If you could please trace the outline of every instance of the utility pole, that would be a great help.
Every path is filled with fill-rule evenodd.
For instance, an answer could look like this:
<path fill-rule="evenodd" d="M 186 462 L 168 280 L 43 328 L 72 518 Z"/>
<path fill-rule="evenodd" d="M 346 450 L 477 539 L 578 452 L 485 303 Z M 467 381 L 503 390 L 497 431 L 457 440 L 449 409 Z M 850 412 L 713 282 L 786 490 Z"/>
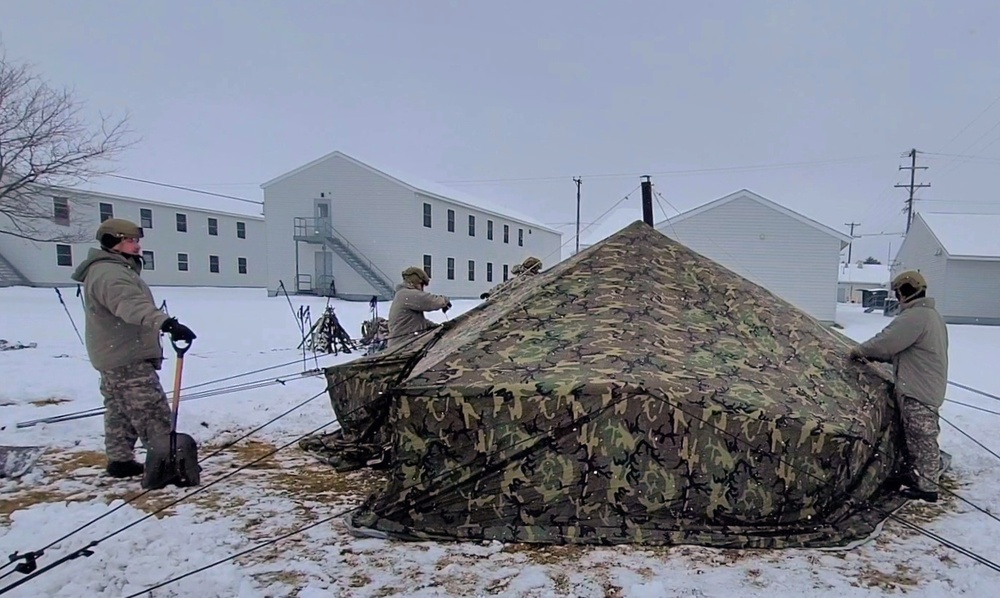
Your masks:
<path fill-rule="evenodd" d="M 649 175 L 643 175 L 642 178 L 646 180 L 641 181 L 642 207 L 643 221 L 650 226 L 654 225 L 653 221 L 652 198 L 652 187 Z"/>
<path fill-rule="evenodd" d="M 575 238 L 576 240 L 575 255 L 579 253 L 580 237 L 580 197 L 582 180 L 579 176 L 572 179 L 576 184 L 577 189 L 576 194 L 576 234 Z"/>
<path fill-rule="evenodd" d="M 851 222 L 844 225 L 850 227 L 850 236 L 852 240 L 849 244 L 848 253 L 847 264 L 850 265 L 852 260 L 852 251 L 854 235 L 854 230 L 856 226 L 860 226 L 860 223 Z"/>
<path fill-rule="evenodd" d="M 915 184 L 915 171 L 919 169 L 925 170 L 929 167 L 923 166 L 920 167 L 916 166 L 916 160 L 917 150 L 912 148 L 909 154 L 911 161 L 911 165 L 905 167 L 900 165 L 899 170 L 910 170 L 910 185 L 896 184 L 896 188 L 909 188 L 909 197 L 906 203 L 907 222 L 906 227 L 906 231 L 908 234 L 912 221 L 914 196 L 915 190 L 919 188 L 930 187 L 930 184 Z"/>

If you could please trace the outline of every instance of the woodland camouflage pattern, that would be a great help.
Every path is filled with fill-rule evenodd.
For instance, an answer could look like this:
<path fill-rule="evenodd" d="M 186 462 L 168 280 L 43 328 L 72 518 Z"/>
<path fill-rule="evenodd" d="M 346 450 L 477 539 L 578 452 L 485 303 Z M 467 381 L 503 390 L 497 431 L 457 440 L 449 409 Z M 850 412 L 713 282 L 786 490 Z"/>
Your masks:
<path fill-rule="evenodd" d="M 402 539 L 466 539 L 545 543 L 701 544 L 737 549 L 843 545 L 868 535 L 903 500 L 884 483 L 900 468 L 900 421 L 885 368 L 851 362 L 846 356 L 852 343 L 779 298 L 637 221 L 613 236 L 397 349 L 327 370 L 331 397 L 347 444 L 353 439 L 389 447 L 390 482 L 351 517 L 352 526 L 382 531 Z"/>

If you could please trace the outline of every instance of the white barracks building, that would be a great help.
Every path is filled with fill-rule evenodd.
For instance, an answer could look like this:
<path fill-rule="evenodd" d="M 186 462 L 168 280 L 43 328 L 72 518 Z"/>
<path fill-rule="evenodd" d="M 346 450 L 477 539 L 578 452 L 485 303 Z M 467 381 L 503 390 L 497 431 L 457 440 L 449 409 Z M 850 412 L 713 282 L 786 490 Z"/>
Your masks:
<path fill-rule="evenodd" d="M 55 231 L 84 231 L 84 243 L 38 243 L 0 234 L 0 286 L 72 286 L 71 273 L 97 243 L 93 235 L 100 221 L 113 216 L 134 221 L 144 228 L 145 279 L 151 286 L 264 287 L 271 296 L 281 293 L 331 295 L 352 300 L 390 300 L 406 266 L 423 266 L 433 277 L 428 291 L 456 298 L 474 298 L 509 277 L 511 268 L 529 256 L 539 257 L 547 269 L 561 259 L 561 233 L 534 220 L 439 185 L 380 170 L 339 152 L 334 152 L 263 184 L 263 216 L 261 206 L 191 194 L 179 195 L 153 189 L 157 196 L 172 198 L 171 202 L 91 191 L 54 189 L 39 192 L 40 205 L 51 210 L 51 222 L 45 225 Z"/>
<path fill-rule="evenodd" d="M 422 266 L 432 278 L 428 291 L 454 298 L 474 298 L 509 277 L 511 268 L 529 256 L 539 257 L 546 268 L 560 260 L 561 233 L 536 221 L 444 187 L 398 174 L 390 174 L 337 151 L 262 184 L 267 235 L 267 288 L 271 296 L 283 288 L 289 293 L 333 294 L 344 299 L 390 299 L 405 267 Z"/>
<path fill-rule="evenodd" d="M 30 286 L 47 287 L 76 285 L 69 276 L 86 257 L 90 248 L 99 246 L 94 234 L 100 222 L 113 217 L 131 220 L 143 228 L 142 248 L 145 265 L 142 277 L 150 286 L 263 287 L 266 280 L 264 221 L 260 215 L 235 213 L 145 199 L 72 189 L 50 188 L 37 191 L 35 200 L 39 206 L 52 207 L 51 223 L 46 223 L 43 232 L 52 236 L 78 234 L 83 243 L 39 243 L 0 233 L 0 286 Z M 0 227 L 10 227 L 9 223 L 0 222 Z"/>

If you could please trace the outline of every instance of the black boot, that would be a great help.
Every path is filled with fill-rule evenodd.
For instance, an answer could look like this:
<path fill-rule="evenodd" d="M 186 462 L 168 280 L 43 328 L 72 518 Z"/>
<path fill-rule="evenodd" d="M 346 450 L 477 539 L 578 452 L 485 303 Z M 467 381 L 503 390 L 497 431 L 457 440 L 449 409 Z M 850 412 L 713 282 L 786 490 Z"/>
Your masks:
<path fill-rule="evenodd" d="M 106 469 L 109 476 L 115 478 L 124 478 L 142 475 L 144 472 L 144 466 L 136 461 L 131 461 L 109 462 Z"/>
<path fill-rule="evenodd" d="M 926 491 L 911 487 L 907 487 L 902 490 L 901 493 L 904 497 L 916 500 L 921 500 L 930 503 L 936 503 L 938 500 L 938 493 L 933 491 Z"/>

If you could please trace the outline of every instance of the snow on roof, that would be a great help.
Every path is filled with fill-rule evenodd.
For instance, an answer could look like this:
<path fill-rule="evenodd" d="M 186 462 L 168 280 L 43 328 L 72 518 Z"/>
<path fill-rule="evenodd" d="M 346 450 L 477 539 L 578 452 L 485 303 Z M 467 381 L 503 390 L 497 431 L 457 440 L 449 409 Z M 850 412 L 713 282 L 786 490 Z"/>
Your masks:
<path fill-rule="evenodd" d="M 338 150 L 317 159 L 302 166 L 263 183 L 260 187 L 265 188 L 316 165 L 334 158 L 344 159 L 401 183 L 416 192 L 431 196 L 437 199 L 492 213 L 497 216 L 527 224 L 539 229 L 562 235 L 560 231 L 545 225 L 538 220 L 510 208 L 447 186 L 422 179 L 397 169 L 384 169 L 380 166 L 375 166 L 370 162 L 353 157 Z"/>
<path fill-rule="evenodd" d="M 929 213 L 920 212 L 916 215 L 924 221 L 948 254 L 953 257 L 992 258 L 1000 258 L 1000 214 Z"/>
<path fill-rule="evenodd" d="M 94 193 L 110 197 L 173 207 L 202 210 L 208 212 L 263 219 L 262 211 L 263 207 L 262 201 L 255 197 L 248 197 L 244 199 L 261 203 L 253 203 L 158 185 L 107 177 L 105 177 L 77 187 L 70 188 L 69 191 L 80 191 Z M 233 194 L 236 198 L 240 194 Z"/>
<path fill-rule="evenodd" d="M 889 266 L 882 264 L 853 264 L 841 263 L 839 271 L 839 282 L 843 283 L 858 284 L 885 285 L 889 283 L 891 276 Z"/>

